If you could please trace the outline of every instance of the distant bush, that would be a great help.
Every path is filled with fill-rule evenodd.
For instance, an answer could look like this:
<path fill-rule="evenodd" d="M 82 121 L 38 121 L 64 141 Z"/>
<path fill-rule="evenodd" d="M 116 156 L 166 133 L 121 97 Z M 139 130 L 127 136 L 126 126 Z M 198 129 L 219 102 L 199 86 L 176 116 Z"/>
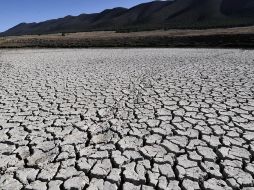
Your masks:
<path fill-rule="evenodd" d="M 117 28 L 116 33 L 130 33 L 132 31 L 129 29 L 118 29 Z"/>

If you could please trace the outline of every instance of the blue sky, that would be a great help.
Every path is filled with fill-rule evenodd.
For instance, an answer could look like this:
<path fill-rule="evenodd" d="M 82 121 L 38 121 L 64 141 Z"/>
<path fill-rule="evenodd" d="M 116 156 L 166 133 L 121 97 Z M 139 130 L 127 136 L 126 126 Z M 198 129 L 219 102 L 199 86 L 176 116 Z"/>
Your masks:
<path fill-rule="evenodd" d="M 152 1 L 150 0 L 0 0 L 0 33 L 22 22 L 36 22 L 62 17 L 69 15 L 78 15 L 82 13 L 92 13 L 99 12 L 103 10 L 108 8 L 121 7 L 131 7 L 137 4 Z"/>

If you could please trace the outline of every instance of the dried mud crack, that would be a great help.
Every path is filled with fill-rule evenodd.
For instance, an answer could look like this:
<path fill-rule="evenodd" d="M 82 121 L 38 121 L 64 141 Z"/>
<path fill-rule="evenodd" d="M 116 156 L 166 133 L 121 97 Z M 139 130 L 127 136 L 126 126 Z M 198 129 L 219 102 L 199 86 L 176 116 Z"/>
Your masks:
<path fill-rule="evenodd" d="M 197 49 L 65 49 L 45 50 L 0 50 L 0 190 L 7 190 L 118 190 L 192 190 L 198 189 L 217 190 L 254 189 L 254 55 L 252 50 Z"/>

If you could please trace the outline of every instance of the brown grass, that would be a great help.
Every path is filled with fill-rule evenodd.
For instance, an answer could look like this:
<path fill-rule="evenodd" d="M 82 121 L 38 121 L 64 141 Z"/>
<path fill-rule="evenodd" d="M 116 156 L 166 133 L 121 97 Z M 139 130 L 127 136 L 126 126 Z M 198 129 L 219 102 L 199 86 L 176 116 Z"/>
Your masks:
<path fill-rule="evenodd" d="M 183 46 L 194 47 L 254 47 L 254 26 L 252 27 L 246 27 L 222 29 L 191 30 L 170 30 L 166 31 L 162 30 L 138 32 L 126 33 L 117 33 L 113 31 L 86 32 L 74 33 L 69 33 L 64 36 L 61 34 L 38 35 L 20 36 L 13 36 L 0 38 L 0 48 L 8 48 L 31 47 L 69 47 L 67 48 L 76 47 L 162 47 L 185 47 Z"/>

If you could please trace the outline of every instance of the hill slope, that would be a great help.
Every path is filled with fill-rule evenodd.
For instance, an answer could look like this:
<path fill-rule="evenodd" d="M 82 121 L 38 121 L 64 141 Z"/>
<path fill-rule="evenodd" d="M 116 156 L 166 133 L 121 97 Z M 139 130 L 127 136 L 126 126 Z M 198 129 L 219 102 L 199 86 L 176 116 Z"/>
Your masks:
<path fill-rule="evenodd" d="M 0 34 L 2 36 L 36 34 L 44 34 L 64 32 L 78 32 L 83 31 L 106 30 L 142 30 L 162 28 L 199 28 L 222 27 L 241 26 L 254 25 L 254 0 L 177 0 L 173 1 L 155 1 L 138 5 L 129 9 L 121 8 L 108 9 L 100 13 L 88 14 L 82 14 L 78 16 L 69 16 L 62 18 L 47 21 L 39 23 L 22 23 Z"/>

